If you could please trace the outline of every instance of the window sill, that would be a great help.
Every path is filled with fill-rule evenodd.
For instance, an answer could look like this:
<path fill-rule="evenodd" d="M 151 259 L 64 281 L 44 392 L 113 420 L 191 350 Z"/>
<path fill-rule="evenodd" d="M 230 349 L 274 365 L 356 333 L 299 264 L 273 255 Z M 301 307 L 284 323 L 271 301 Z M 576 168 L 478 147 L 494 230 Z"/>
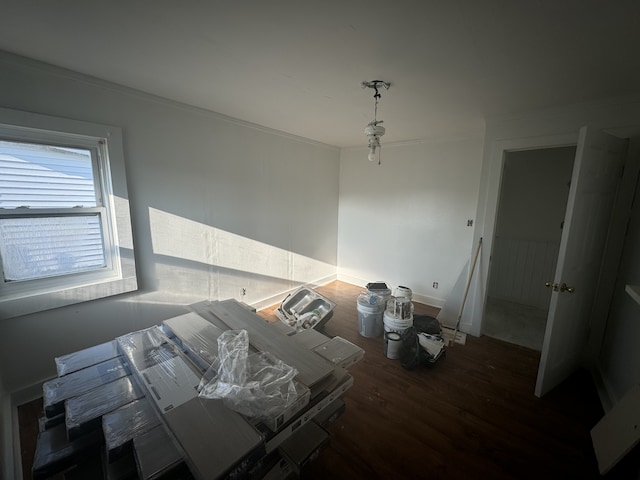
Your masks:
<path fill-rule="evenodd" d="M 111 280 L 89 285 L 32 295 L 15 299 L 4 299 L 0 301 L 0 319 L 6 319 L 70 305 L 78 303 L 121 294 L 138 290 L 137 278 L 133 275 L 128 277 Z"/>

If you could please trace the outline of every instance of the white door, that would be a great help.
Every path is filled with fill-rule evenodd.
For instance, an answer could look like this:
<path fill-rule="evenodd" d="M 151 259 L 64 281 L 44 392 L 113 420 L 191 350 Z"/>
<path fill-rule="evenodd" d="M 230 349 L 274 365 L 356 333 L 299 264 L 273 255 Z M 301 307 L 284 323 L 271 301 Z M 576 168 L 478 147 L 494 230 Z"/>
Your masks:
<path fill-rule="evenodd" d="M 612 211 L 621 175 L 627 141 L 583 126 L 580 131 L 555 275 L 551 283 L 552 292 L 535 392 L 536 396 L 542 396 L 574 372 L 581 365 L 582 353 L 587 341 L 589 317 L 595 294 Z"/>

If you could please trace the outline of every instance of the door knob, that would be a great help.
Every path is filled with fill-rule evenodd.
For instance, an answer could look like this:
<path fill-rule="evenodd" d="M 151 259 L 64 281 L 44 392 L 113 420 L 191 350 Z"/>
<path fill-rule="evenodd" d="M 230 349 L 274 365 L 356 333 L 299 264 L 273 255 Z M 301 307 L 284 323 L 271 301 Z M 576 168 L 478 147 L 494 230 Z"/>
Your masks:
<path fill-rule="evenodd" d="M 549 282 L 545 282 L 545 286 L 552 289 L 554 291 L 573 293 L 574 292 L 574 288 L 566 285 L 566 283 L 561 284 Z"/>
<path fill-rule="evenodd" d="M 566 283 L 562 283 L 559 288 L 560 292 L 568 291 L 566 292 L 571 293 L 575 292 L 574 291 L 574 288 L 566 285 Z"/>

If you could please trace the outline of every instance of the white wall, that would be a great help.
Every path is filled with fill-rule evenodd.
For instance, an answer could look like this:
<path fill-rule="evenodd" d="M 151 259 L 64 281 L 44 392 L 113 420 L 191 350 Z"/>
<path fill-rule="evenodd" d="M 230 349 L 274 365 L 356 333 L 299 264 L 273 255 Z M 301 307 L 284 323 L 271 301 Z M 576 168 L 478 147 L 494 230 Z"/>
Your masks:
<path fill-rule="evenodd" d="M 184 305 L 208 299 L 240 298 L 241 288 L 246 288 L 245 302 L 256 304 L 281 300 L 289 290 L 301 284 L 326 282 L 336 278 L 339 149 L 246 124 L 195 108 L 184 106 L 7 54 L 0 54 L 0 106 L 122 127 L 139 285 L 139 292 L 0 321 L 0 375 L 9 394 L 55 375 L 54 357 L 109 340 L 118 335 L 154 324 L 184 311 Z"/>
<path fill-rule="evenodd" d="M 474 219 L 477 201 L 482 150 L 482 137 L 382 145 L 382 165 L 368 162 L 366 148 L 344 149 L 341 154 L 338 247 L 338 278 L 362 286 L 371 281 L 383 280 L 392 288 L 402 284 L 412 289 L 415 300 L 442 307 L 468 259 L 474 228 L 467 226 L 467 222 Z M 438 289 L 433 289 L 433 282 L 438 282 Z"/>

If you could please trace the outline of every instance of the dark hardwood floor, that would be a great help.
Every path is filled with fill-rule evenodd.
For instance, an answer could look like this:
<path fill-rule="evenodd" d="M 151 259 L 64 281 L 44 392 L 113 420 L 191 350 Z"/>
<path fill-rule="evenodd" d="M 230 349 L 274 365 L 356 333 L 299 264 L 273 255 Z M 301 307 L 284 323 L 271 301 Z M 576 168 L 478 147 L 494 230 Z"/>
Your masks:
<path fill-rule="evenodd" d="M 466 345 L 449 346 L 445 357 L 432 367 L 411 371 L 404 370 L 397 361 L 385 357 L 381 338 L 364 338 L 358 334 L 356 300 L 361 288 L 337 281 L 316 290 L 337 303 L 333 317 L 324 328 L 328 336 L 341 336 L 366 350 L 365 358 L 349 369 L 355 380 L 354 386 L 345 394 L 346 412 L 329 427 L 332 442 L 303 472 L 303 479 L 348 478 L 388 479 L 403 478 L 450 479 L 600 479 L 589 431 L 603 415 L 595 388 L 587 372 L 579 372 L 540 400 L 533 394 L 539 359 L 538 352 L 485 337 L 477 338 L 468 336 Z M 19 412 L 25 473 L 29 473 L 42 400 L 20 407 Z M 622 464 L 605 478 L 630 478 L 628 467 Z M 439 309 L 415 303 L 415 312 L 436 316 Z M 258 312 L 264 317 L 275 322 L 274 307 Z"/>

